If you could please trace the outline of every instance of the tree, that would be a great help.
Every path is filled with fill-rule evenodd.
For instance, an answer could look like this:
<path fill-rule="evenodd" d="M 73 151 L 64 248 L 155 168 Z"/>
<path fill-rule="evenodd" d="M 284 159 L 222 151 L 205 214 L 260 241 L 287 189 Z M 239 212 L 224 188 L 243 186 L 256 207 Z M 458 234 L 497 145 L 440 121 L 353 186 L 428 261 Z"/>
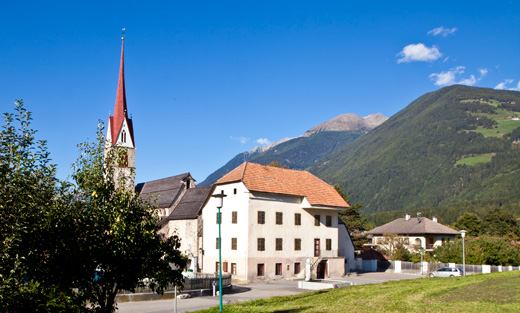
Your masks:
<path fill-rule="evenodd" d="M 357 250 L 361 250 L 363 247 L 363 245 L 366 241 L 366 235 L 362 235 L 362 233 L 365 229 L 366 218 L 361 216 L 360 210 L 363 205 L 362 201 L 355 204 L 351 204 L 349 208 L 345 210 L 339 212 L 339 216 L 346 226 L 348 230 L 353 241 L 354 245 Z M 345 194 L 342 188 L 337 185 L 333 185 L 335 189 L 346 202 L 349 203 L 350 199 L 348 195 Z"/>
<path fill-rule="evenodd" d="M 511 265 L 515 266 L 520 265 L 520 249 L 515 246 L 508 241 L 501 238 L 495 238 L 487 236 L 482 237 L 465 239 L 465 260 L 466 264 L 470 264 L 507 265 Z M 433 252 L 434 257 L 438 261 L 446 263 L 462 263 L 462 239 L 457 239 L 457 240 L 436 248 Z"/>
<path fill-rule="evenodd" d="M 518 222 L 514 216 L 509 212 L 503 210 L 499 208 L 491 211 L 484 217 L 483 222 L 483 232 L 491 236 L 495 236 L 512 239 L 516 240 L 520 238 L 520 228 Z"/>
<path fill-rule="evenodd" d="M 152 203 L 141 200 L 137 194 L 124 188 L 124 184 L 113 179 L 114 169 L 109 160 L 115 160 L 115 164 L 120 164 L 119 159 L 123 154 L 123 148 L 105 150 L 107 144 L 103 135 L 103 128 L 101 123 L 97 134 L 98 142 L 79 144 L 80 156 L 74 167 L 73 177 L 77 185 L 76 194 L 76 204 L 83 214 L 80 218 L 84 243 L 88 243 L 88 247 L 82 247 L 77 255 L 87 255 L 86 268 L 90 270 L 90 279 L 82 281 L 80 288 L 91 304 L 92 312 L 113 312 L 115 308 L 115 297 L 120 290 L 134 291 L 137 287 L 142 286 L 145 278 L 150 279 L 153 288 L 160 293 L 171 284 L 183 285 L 182 271 L 186 268 L 187 259 L 179 252 L 180 240 L 177 236 L 165 238 L 158 234 L 157 218 Z"/>
<path fill-rule="evenodd" d="M 479 216 L 473 213 L 465 212 L 463 216 L 460 216 L 454 226 L 458 230 L 466 230 L 468 235 L 471 236 L 478 236 L 482 231 L 482 221 Z"/>
<path fill-rule="evenodd" d="M 113 169 L 106 160 L 116 160 L 122 149 L 114 149 L 104 154 L 105 141 L 100 127 L 97 142 L 80 145 L 81 155 L 76 163 L 73 177 L 76 182 L 76 188 L 55 178 L 56 167 L 51 164 L 45 141 L 35 141 L 35 130 L 30 129 L 31 114 L 25 109 L 22 101 L 17 101 L 15 114 L 4 114 L 5 121 L 0 136 L 0 312 L 113 312 L 115 308 L 115 297 L 120 290 L 132 290 L 143 285 L 143 278 L 149 278 L 153 289 L 160 293 L 170 284 L 183 285 L 182 271 L 186 265 L 186 258 L 179 252 L 180 240 L 177 236 L 165 238 L 158 234 L 157 219 L 151 203 L 143 202 L 134 192 L 119 188 L 112 178 Z"/>
<path fill-rule="evenodd" d="M 25 108 L 22 100 L 15 102 L 15 114 L 4 113 L 5 123 L 0 134 L 0 311 L 15 312 L 74 312 L 80 310 L 83 303 L 70 287 L 62 288 L 63 284 L 57 283 L 49 273 L 60 273 L 59 268 L 52 268 L 54 252 L 61 246 L 56 244 L 53 233 L 59 226 L 52 221 L 58 221 L 65 211 L 68 186 L 58 181 L 55 176 L 56 166 L 51 164 L 45 141 L 37 141 L 35 137 L 36 131 L 30 128 L 31 114 Z M 59 282 L 69 278 L 64 276 Z"/>
<path fill-rule="evenodd" d="M 388 256 L 391 260 L 395 261 L 398 260 L 403 261 L 407 261 L 411 258 L 411 254 L 406 244 L 405 243 L 404 238 L 396 234 L 387 233 L 383 235 L 379 244 L 382 248 L 384 254 Z"/>

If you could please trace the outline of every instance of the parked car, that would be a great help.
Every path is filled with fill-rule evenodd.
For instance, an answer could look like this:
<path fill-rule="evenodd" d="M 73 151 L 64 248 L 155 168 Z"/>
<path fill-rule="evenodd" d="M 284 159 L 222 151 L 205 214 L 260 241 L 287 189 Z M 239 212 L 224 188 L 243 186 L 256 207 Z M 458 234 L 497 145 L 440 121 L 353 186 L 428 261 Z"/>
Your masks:
<path fill-rule="evenodd" d="M 464 276 L 464 271 L 461 269 L 453 267 L 444 267 L 438 269 L 434 271 L 429 274 L 430 277 L 449 277 Z"/>

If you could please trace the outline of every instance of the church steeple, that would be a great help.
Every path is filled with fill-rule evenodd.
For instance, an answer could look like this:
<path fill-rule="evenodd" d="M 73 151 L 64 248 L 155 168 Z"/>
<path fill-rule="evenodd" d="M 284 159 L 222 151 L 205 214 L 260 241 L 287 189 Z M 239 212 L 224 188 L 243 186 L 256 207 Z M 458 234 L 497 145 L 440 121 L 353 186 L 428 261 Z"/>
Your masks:
<path fill-rule="evenodd" d="M 133 133 L 132 120 L 128 118 L 125 87 L 124 64 L 124 37 L 122 37 L 121 58 L 118 85 L 114 110 L 114 115 L 109 118 L 109 128 L 107 133 L 107 137 L 113 146 L 118 145 L 135 148 L 134 135 Z"/>
<path fill-rule="evenodd" d="M 122 37 L 121 58 L 120 62 L 119 79 L 113 116 L 109 116 L 107 132 L 107 154 L 115 147 L 118 147 L 116 151 L 119 151 L 118 161 L 114 162 L 114 179 L 118 184 L 122 184 L 126 188 L 133 191 L 134 187 L 135 169 L 135 143 L 134 139 L 132 119 L 128 118 L 125 88 L 124 63 L 124 37 Z"/>

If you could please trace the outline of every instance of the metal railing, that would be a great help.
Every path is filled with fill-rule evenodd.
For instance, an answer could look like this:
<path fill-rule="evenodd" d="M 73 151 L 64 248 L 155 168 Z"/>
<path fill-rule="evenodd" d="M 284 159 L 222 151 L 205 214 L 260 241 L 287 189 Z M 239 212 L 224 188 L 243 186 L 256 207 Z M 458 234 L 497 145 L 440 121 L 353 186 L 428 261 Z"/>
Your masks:
<path fill-rule="evenodd" d="M 219 279 L 218 275 L 210 274 L 205 274 L 197 273 L 195 278 L 185 278 L 184 286 L 183 287 L 183 291 L 200 290 L 210 290 L 213 288 L 213 284 L 215 281 L 216 288 L 219 289 Z M 155 293 L 152 289 L 148 287 L 141 287 L 132 292 L 124 290 L 120 291 L 119 294 L 147 293 Z M 232 274 L 222 274 L 222 286 L 225 287 L 231 286 Z M 163 291 L 165 292 L 174 291 L 175 287 L 172 283 L 168 288 Z"/>

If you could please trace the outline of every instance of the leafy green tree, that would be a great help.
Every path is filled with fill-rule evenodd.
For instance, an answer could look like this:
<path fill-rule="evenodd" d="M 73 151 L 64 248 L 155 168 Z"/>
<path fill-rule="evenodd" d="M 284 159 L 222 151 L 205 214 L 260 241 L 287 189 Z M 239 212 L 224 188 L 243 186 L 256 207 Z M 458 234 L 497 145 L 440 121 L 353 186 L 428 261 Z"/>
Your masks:
<path fill-rule="evenodd" d="M 485 236 L 484 237 L 474 238 L 466 238 L 465 245 L 465 258 L 466 264 L 470 264 L 507 265 L 511 265 L 515 266 L 520 265 L 520 249 L 507 240 Z M 438 261 L 447 263 L 451 262 L 461 264 L 462 262 L 462 239 L 457 239 L 457 240 L 436 248 L 433 252 L 434 257 Z"/>
<path fill-rule="evenodd" d="M 350 204 L 350 208 L 339 212 L 339 216 L 346 226 L 349 232 L 354 244 L 356 249 L 360 251 L 363 247 L 363 244 L 366 243 L 366 235 L 362 235 L 365 229 L 366 218 L 361 216 L 360 208 L 361 209 L 364 203 L 359 202 L 355 204 Z M 345 194 L 342 188 L 337 185 L 334 185 L 335 190 L 340 194 L 347 203 L 349 203 L 350 199 L 348 195 Z"/>
<path fill-rule="evenodd" d="M 81 248 L 77 255 L 87 254 L 86 268 L 92 271 L 90 279 L 83 281 L 80 287 L 91 305 L 91 309 L 96 312 L 112 312 L 116 309 L 115 298 L 118 292 L 122 290 L 134 291 L 138 287 L 143 286 L 143 280 L 148 279 L 152 282 L 151 287 L 160 293 L 171 284 L 183 285 L 182 271 L 186 268 L 187 259 L 179 252 L 180 240 L 177 236 L 166 238 L 158 234 L 157 218 L 151 203 L 143 201 L 132 191 L 127 189 L 124 182 L 114 181 L 114 168 L 106 160 L 115 160 L 114 164 L 120 164 L 119 160 L 124 154 L 124 149 L 119 147 L 105 151 L 106 144 L 102 126 L 98 129 L 97 142 L 80 144 L 80 156 L 74 167 L 73 177 L 77 185 L 76 196 L 76 204 L 82 213 L 80 225 L 86 231 L 81 231 L 88 246 Z"/>
<path fill-rule="evenodd" d="M 465 214 L 458 219 L 454 226 L 458 230 L 466 230 L 468 235 L 471 236 L 478 236 L 482 231 L 482 221 L 479 216 L 473 213 L 466 212 Z"/>
<path fill-rule="evenodd" d="M 496 209 L 491 211 L 484 217 L 483 222 L 483 231 L 491 236 L 495 236 L 512 239 L 520 239 L 520 229 L 518 221 L 511 213 L 503 210 L 499 208 Z"/>
<path fill-rule="evenodd" d="M 56 166 L 51 164 L 45 141 L 37 141 L 35 137 L 36 131 L 30 128 L 31 114 L 25 108 L 22 100 L 16 102 L 15 113 L 4 113 L 5 123 L 0 134 L 0 312 L 75 312 L 81 309 L 83 303 L 70 287 L 62 288 L 63 284 L 57 282 L 48 273 L 60 273 L 60 268 L 52 268 L 54 257 L 53 251 L 58 250 L 60 246 L 55 243 L 53 232 L 59 227 L 52 222 L 65 212 L 65 205 L 67 185 L 63 185 L 55 178 Z M 64 282 L 69 277 L 63 276 L 59 281 Z"/>

